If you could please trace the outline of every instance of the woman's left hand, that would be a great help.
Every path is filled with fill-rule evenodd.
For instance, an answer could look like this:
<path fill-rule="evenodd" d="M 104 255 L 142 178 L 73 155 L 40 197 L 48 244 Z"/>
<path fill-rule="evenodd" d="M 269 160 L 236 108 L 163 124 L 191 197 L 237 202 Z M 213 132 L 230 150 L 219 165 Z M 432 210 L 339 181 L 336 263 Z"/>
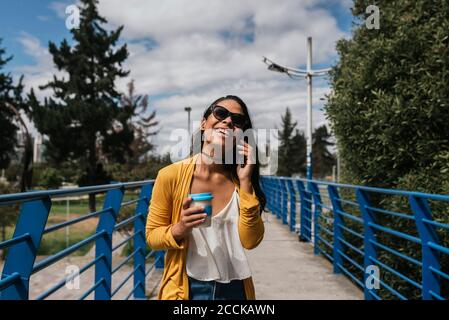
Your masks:
<path fill-rule="evenodd" d="M 237 174 L 240 181 L 251 181 L 252 173 L 255 167 L 256 161 L 256 157 L 254 148 L 253 148 L 247 143 L 242 140 L 239 142 L 242 143 L 237 145 L 237 150 L 239 154 L 246 156 L 247 162 L 246 160 L 246 165 L 242 168 L 240 162 L 237 166 Z"/>

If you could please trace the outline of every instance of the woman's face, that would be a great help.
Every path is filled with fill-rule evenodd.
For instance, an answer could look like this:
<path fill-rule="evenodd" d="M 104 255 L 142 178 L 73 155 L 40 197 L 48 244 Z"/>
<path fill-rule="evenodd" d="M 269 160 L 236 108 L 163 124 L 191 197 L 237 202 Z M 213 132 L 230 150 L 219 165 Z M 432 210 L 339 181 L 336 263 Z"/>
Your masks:
<path fill-rule="evenodd" d="M 236 144 L 235 143 L 235 136 L 233 133 L 237 130 L 242 130 L 242 128 L 237 128 L 233 123 L 230 116 L 222 120 L 217 119 L 211 112 L 207 119 L 202 119 L 201 127 L 205 132 L 204 142 L 209 144 L 225 146 L 225 142 L 228 137 L 233 136 L 233 141 L 232 145 Z M 224 100 L 215 104 L 225 108 L 232 113 L 239 113 L 244 115 L 243 110 L 239 103 L 233 100 Z M 228 141 L 225 147 L 228 147 Z"/>

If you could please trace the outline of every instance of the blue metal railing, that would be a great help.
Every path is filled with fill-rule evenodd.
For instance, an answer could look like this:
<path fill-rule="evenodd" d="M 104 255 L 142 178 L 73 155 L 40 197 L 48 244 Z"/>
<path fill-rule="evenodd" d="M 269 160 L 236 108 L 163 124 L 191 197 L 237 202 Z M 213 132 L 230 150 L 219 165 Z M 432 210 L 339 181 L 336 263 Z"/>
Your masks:
<path fill-rule="evenodd" d="M 449 224 L 441 222 L 449 220 L 449 196 L 397 190 L 376 188 L 302 179 L 282 177 L 264 176 L 261 180 L 262 187 L 267 196 L 267 208 L 284 224 L 288 224 L 290 230 L 298 232 L 300 240 L 313 243 L 315 254 L 321 254 L 332 263 L 334 272 L 344 274 L 364 291 L 365 299 L 430 299 L 443 300 L 449 298 Z"/>
<path fill-rule="evenodd" d="M 94 299 L 103 300 L 109 300 L 133 277 L 133 289 L 125 298 L 145 299 L 145 278 L 154 267 L 162 264 L 163 254 L 147 249 L 145 235 L 145 226 L 154 180 L 136 182 L 121 183 L 62 190 L 38 191 L 4 195 L 0 195 L 0 205 L 20 204 L 20 211 L 12 239 L 0 243 L 0 249 L 7 249 L 7 253 L 0 282 L 0 300 L 29 299 L 29 285 L 31 276 L 57 262 L 63 258 L 90 244 L 95 244 L 95 258 L 79 269 L 78 274 L 69 275 L 38 296 L 38 300 L 47 298 L 65 285 L 77 275 L 81 274 L 93 267 L 95 268 L 94 284 L 78 298 L 83 300 L 93 293 Z M 98 223 L 94 234 L 36 263 L 36 258 L 43 235 L 98 216 Z M 63 197 L 78 195 L 85 195 L 91 193 L 105 193 L 105 199 L 101 210 L 84 214 L 80 217 L 54 225 L 46 226 L 53 200 Z M 133 240 L 133 252 L 113 268 L 112 264 L 112 253 Z M 112 242 L 113 232 L 127 226 L 133 222 L 134 231 L 132 235 L 113 247 Z M 133 269 L 113 290 L 112 286 L 112 276 L 117 271 L 133 259 Z M 134 215 L 118 223 L 116 222 L 122 207 L 135 205 Z M 125 191 L 140 189 L 139 199 L 123 202 Z M 155 254 L 155 261 L 146 271 L 146 261 Z"/>

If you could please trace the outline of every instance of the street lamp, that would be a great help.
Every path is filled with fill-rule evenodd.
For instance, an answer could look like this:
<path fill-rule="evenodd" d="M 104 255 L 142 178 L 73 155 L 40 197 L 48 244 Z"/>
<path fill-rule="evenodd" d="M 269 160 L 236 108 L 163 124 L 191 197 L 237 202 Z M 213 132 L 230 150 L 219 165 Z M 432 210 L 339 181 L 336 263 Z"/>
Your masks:
<path fill-rule="evenodd" d="M 307 139 L 307 179 L 312 180 L 312 108 L 312 78 L 316 76 L 324 76 L 332 69 L 328 68 L 322 69 L 312 70 L 312 38 L 308 36 L 307 41 L 307 70 L 293 68 L 280 65 L 269 59 L 263 56 L 263 62 L 268 65 L 268 70 L 279 72 L 287 74 L 290 78 L 295 79 L 301 78 L 305 77 L 307 81 L 307 93 L 308 97 L 307 102 L 307 133 L 306 131 Z"/>
<path fill-rule="evenodd" d="M 191 107 L 185 107 L 184 110 L 187 111 L 188 115 L 188 133 L 191 144 L 191 148 L 193 148 L 193 139 L 191 135 L 191 130 L 190 115 L 191 109 L 192 111 Z"/>

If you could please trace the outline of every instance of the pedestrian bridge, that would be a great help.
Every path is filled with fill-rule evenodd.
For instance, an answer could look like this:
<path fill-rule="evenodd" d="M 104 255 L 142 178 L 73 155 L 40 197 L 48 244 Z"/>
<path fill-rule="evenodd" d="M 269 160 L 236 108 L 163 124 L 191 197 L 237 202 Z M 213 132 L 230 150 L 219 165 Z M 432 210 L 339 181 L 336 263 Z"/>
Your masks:
<path fill-rule="evenodd" d="M 267 200 L 267 212 L 263 214 L 266 230 L 264 240 L 257 248 L 247 251 L 253 273 L 257 299 L 434 299 L 443 300 L 449 298 L 449 196 L 341 184 L 292 178 L 265 176 L 261 181 Z M 20 206 L 20 211 L 12 237 L 0 244 L 6 258 L 1 263 L 0 298 L 4 300 L 19 299 L 154 299 L 161 276 L 164 253 L 147 247 L 145 241 L 145 224 L 154 180 L 61 190 L 37 191 L 0 196 L 0 206 Z M 48 219 L 53 202 L 65 197 L 91 194 L 105 193 L 102 209 L 62 222 L 49 224 Z M 91 235 L 49 256 L 37 256 L 38 250 L 45 235 L 91 219 L 96 221 L 96 231 Z M 91 252 L 82 257 L 73 257 L 72 254 L 84 247 L 93 244 Z M 128 244 L 130 252 L 126 257 L 116 254 Z M 125 201 L 126 194 L 134 194 L 134 199 Z M 125 228 L 132 230 L 125 234 L 118 232 Z"/>

